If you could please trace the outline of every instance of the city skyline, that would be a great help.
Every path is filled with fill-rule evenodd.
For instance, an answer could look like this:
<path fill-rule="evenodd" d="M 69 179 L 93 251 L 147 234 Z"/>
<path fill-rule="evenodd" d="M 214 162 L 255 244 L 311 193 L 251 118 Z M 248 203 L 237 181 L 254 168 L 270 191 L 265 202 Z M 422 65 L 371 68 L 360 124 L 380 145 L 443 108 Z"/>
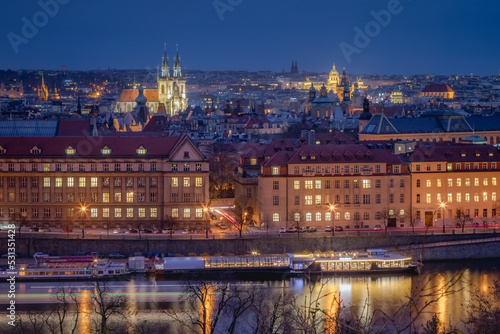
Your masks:
<path fill-rule="evenodd" d="M 177 43 L 185 69 L 217 70 L 288 71 L 292 60 L 298 60 L 299 71 L 328 72 L 334 62 L 339 69 L 345 66 L 350 73 L 406 74 L 458 74 L 497 75 L 500 67 L 495 55 L 500 49 L 494 41 L 495 34 L 494 17 L 499 5 L 493 4 L 443 1 L 438 3 L 427 1 L 358 1 L 354 4 L 341 1 L 329 3 L 299 3 L 223 0 L 190 3 L 153 1 L 140 5 L 127 0 L 118 9 L 115 4 L 102 4 L 92 1 L 83 4 L 65 0 L 45 0 L 20 7 L 14 3 L 4 5 L 5 10 L 0 14 L 2 39 L 2 69 L 59 69 L 63 64 L 70 70 L 107 69 L 157 69 L 165 42 L 170 62 L 174 59 Z"/>

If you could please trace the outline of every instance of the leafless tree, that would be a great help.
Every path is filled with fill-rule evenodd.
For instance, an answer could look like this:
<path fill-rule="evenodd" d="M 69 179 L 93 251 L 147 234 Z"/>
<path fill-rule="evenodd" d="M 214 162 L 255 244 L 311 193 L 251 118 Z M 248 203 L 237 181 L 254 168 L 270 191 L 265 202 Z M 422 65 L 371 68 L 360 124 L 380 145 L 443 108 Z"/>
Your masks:
<path fill-rule="evenodd" d="M 126 318 L 128 297 L 122 294 L 116 295 L 111 294 L 106 282 L 101 282 L 95 281 L 92 285 L 90 296 L 90 302 L 94 307 L 94 311 L 97 317 L 94 322 L 96 330 L 100 333 L 110 333 L 109 323 L 110 319 L 116 317 Z"/>
<path fill-rule="evenodd" d="M 27 221 L 26 217 L 19 213 L 14 213 L 14 214 L 10 216 L 9 220 L 17 227 L 18 231 L 18 235 L 21 236 L 21 228 L 27 226 Z"/>
<path fill-rule="evenodd" d="M 245 226 L 245 216 L 248 216 L 248 212 L 252 212 L 253 214 L 253 209 L 250 205 L 250 201 L 247 197 L 243 196 L 240 196 L 234 200 L 234 217 L 236 221 L 236 227 L 239 232 L 239 236 L 241 239 L 242 235 L 242 231 L 244 230 Z"/>
<path fill-rule="evenodd" d="M 43 334 L 47 332 L 47 322 L 53 313 L 49 310 L 32 310 L 21 314 L 16 314 L 16 318 L 15 325 L 13 331 L 24 334 Z"/>
<path fill-rule="evenodd" d="M 380 216 L 382 220 L 384 227 L 385 231 L 385 235 L 387 235 L 388 221 L 388 220 L 391 216 L 390 214 L 390 210 L 386 207 L 387 208 L 383 208 L 380 212 Z"/>
<path fill-rule="evenodd" d="M 462 234 L 464 231 L 464 230 L 466 223 L 470 221 L 470 217 L 467 216 L 462 208 L 458 208 L 455 213 L 455 218 L 457 222 L 458 223 L 460 224 L 462 229 Z"/>
<path fill-rule="evenodd" d="M 238 159 L 236 157 L 236 153 L 232 145 L 216 143 L 210 147 L 210 152 L 208 153 L 210 165 L 210 187 L 209 185 L 210 193 L 210 198 L 225 198 L 234 196 L 233 193 L 232 184 L 234 177 L 236 167 L 238 163 Z"/>
<path fill-rule="evenodd" d="M 298 237 L 300 236 L 301 228 L 303 228 L 304 222 L 303 224 L 302 218 L 302 214 L 299 210 L 295 210 L 295 209 L 290 211 L 288 217 L 291 222 L 290 226 L 295 228 L 295 229 L 297 233 Z M 299 214 L 301 218 L 297 220 L 295 217 L 296 214 Z"/>
<path fill-rule="evenodd" d="M 72 334 L 77 332 L 77 326 L 79 321 L 80 309 L 80 304 L 75 293 L 71 288 L 67 289 L 63 286 L 55 293 L 55 301 L 51 317 L 47 319 L 47 323 L 50 333 L 57 334 L 72 333 Z M 66 324 L 73 326 L 67 331 L 65 330 Z"/>
<path fill-rule="evenodd" d="M 492 285 L 484 292 L 476 288 L 471 291 L 470 299 L 462 305 L 465 310 L 466 318 L 464 322 L 468 330 L 472 333 L 500 333 L 500 306 L 499 302 L 500 296 L 500 279 L 496 279 Z"/>
<path fill-rule="evenodd" d="M 168 215 L 166 215 L 163 221 L 164 225 L 165 226 L 166 226 L 169 231 L 169 235 L 171 239 L 172 238 L 174 227 L 175 229 L 176 224 L 175 219 L 172 217 Z"/>

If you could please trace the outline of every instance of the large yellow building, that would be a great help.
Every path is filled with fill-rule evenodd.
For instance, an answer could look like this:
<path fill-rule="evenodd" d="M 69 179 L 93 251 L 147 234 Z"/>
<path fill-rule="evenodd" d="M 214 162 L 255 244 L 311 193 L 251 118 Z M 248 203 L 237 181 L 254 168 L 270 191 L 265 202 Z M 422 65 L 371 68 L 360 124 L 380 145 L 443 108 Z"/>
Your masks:
<path fill-rule="evenodd" d="M 48 227 L 71 227 L 116 228 L 161 228 L 167 220 L 173 219 L 176 229 L 203 229 L 208 218 L 204 216 L 203 205 L 209 202 L 209 173 L 208 162 L 187 135 L 179 137 L 26 137 L 0 137 L 0 220 L 9 221 L 16 216 L 26 220 L 29 226 Z"/>

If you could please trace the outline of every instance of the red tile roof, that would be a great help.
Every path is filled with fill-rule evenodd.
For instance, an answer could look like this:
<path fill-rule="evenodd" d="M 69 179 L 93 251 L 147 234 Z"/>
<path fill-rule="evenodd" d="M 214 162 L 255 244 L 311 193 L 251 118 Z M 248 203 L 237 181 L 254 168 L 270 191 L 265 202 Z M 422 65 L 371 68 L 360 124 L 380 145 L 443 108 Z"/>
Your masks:
<path fill-rule="evenodd" d="M 134 89 L 126 89 L 124 90 L 123 90 L 118 100 L 119 101 L 135 101 L 135 100 L 139 94 L 139 90 L 138 89 L 132 90 Z M 157 102 L 158 100 L 158 89 L 144 89 L 144 95 L 150 103 L 151 102 Z"/>
<path fill-rule="evenodd" d="M 110 157 L 138 157 L 136 150 L 142 145 L 147 151 L 147 157 L 156 156 L 167 157 L 182 137 L 174 137 L 0 137 L 0 145 L 7 150 L 5 154 L 0 155 L 0 157 L 28 157 L 32 158 L 41 157 L 70 157 L 64 151 L 70 146 L 76 150 L 75 158 L 89 157 L 90 158 L 105 157 L 108 155 L 102 155 L 101 150 L 105 145 L 112 150 Z M 35 145 L 42 150 L 40 154 L 30 154 L 30 151 Z"/>
<path fill-rule="evenodd" d="M 448 85 L 444 84 L 429 84 L 421 91 L 424 92 L 454 92 Z"/>

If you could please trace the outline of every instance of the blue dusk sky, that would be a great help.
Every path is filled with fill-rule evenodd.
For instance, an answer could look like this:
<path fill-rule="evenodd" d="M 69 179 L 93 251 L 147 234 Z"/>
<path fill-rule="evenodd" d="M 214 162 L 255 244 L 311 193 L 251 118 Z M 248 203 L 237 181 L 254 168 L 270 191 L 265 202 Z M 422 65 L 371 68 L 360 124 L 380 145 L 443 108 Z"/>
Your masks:
<path fill-rule="evenodd" d="M 165 41 L 171 64 L 177 42 L 184 69 L 219 70 L 256 70 L 289 71 L 292 59 L 297 59 L 300 71 L 328 72 L 335 61 L 338 70 L 345 66 L 349 73 L 406 74 L 459 74 L 498 75 L 500 70 L 500 49 L 498 17 L 500 2 L 481 0 L 300 0 L 146 0 L 142 1 L 122 0 L 56 0 L 24 1 L 4 1 L 0 15 L 0 69 L 58 69 L 65 64 L 69 70 L 104 69 L 156 69 L 160 62 Z"/>

